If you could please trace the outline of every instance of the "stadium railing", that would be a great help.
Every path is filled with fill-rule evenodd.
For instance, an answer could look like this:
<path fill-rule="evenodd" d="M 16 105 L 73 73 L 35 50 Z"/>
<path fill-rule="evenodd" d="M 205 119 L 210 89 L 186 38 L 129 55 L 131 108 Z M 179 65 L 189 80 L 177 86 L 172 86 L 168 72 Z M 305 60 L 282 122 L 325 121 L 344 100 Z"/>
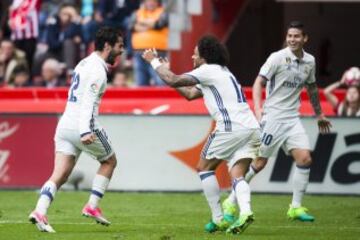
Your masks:
<path fill-rule="evenodd" d="M 137 114 L 139 110 L 145 113 L 150 110 L 162 106 L 164 110 L 158 114 L 207 114 L 207 111 L 201 99 L 188 102 L 173 89 L 165 87 L 113 88 L 107 89 L 100 108 L 100 113 L 113 114 Z M 26 88 L 18 89 L 2 88 L 0 91 L 0 113 L 62 113 L 65 107 L 66 103 L 68 88 L 57 88 L 53 89 L 35 88 Z M 302 116 L 309 116 L 313 115 L 312 109 L 306 91 L 303 91 L 301 95 L 302 104 L 300 110 Z M 326 115 L 333 116 L 334 112 L 330 104 L 328 104 L 321 89 L 320 92 L 320 99 L 323 110 Z M 251 88 L 245 86 L 244 92 L 251 107 L 252 105 L 252 97 Z M 334 93 L 342 100 L 345 95 L 345 91 L 339 90 Z"/>

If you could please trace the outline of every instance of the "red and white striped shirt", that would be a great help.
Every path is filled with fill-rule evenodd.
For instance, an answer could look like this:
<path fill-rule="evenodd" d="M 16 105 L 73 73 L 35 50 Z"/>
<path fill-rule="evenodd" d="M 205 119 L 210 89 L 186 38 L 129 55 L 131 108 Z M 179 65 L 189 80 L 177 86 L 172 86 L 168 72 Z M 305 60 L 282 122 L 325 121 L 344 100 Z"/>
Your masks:
<path fill-rule="evenodd" d="M 37 38 L 39 34 L 39 30 L 38 13 L 40 8 L 41 0 L 13 0 L 11 7 L 10 5 L 9 20 L 9 24 L 12 32 L 11 39 L 14 40 L 20 40 L 24 39 Z"/>

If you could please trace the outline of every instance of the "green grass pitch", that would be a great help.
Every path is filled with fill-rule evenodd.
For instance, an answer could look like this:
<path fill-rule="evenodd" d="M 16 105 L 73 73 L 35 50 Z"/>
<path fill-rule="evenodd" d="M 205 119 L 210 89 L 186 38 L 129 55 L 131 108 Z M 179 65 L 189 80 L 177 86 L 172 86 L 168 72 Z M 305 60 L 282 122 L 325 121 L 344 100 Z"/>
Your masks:
<path fill-rule="evenodd" d="M 40 233 L 33 224 L 27 222 L 27 217 L 37 201 L 37 193 L 28 191 L 0 191 L 0 240 L 62 239 L 87 240 L 98 239 L 121 240 L 125 239 L 134 240 L 154 240 L 236 239 L 253 240 L 257 239 L 272 240 L 295 239 L 330 240 L 337 239 L 346 240 L 351 239 L 360 240 L 360 197 L 310 196 L 306 196 L 304 205 L 311 209 L 311 213 L 315 215 L 316 219 L 315 223 L 305 223 L 289 221 L 285 216 L 291 195 L 273 195 L 255 194 L 252 198 L 252 204 L 255 215 L 255 222 L 241 235 L 233 236 L 222 233 L 209 234 L 204 232 L 203 227 L 208 221 L 210 216 L 208 206 L 201 193 L 124 193 L 110 192 L 106 194 L 102 202 L 102 208 L 106 217 L 113 223 L 110 227 L 101 226 L 88 219 L 81 216 L 80 212 L 88 197 L 88 192 L 59 192 L 49 212 L 49 219 L 57 234 Z"/>

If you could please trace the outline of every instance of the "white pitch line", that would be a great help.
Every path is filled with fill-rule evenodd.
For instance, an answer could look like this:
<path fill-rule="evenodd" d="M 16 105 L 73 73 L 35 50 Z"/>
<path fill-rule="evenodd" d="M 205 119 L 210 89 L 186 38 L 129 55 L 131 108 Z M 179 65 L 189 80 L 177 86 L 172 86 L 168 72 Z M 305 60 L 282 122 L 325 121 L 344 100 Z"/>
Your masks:
<path fill-rule="evenodd" d="M 283 225 L 273 226 L 269 227 L 264 225 L 265 226 L 254 225 L 254 224 L 250 226 L 251 228 L 264 229 L 272 228 L 281 229 L 307 228 L 316 229 L 324 229 L 345 230 L 355 230 L 360 231 L 360 227 L 338 226 L 309 226 L 311 225 L 293 226 Z M 166 226 L 187 227 L 194 227 L 194 225 L 186 224 L 164 224 L 142 223 L 130 224 L 126 223 L 113 223 L 110 225 L 118 225 L 127 226 L 131 225 L 142 226 Z M 96 223 L 94 222 L 60 222 L 54 221 L 56 222 L 51 222 L 53 226 L 54 225 L 96 225 Z M 4 221 L 0 221 L 0 224 L 30 224 L 30 222 L 26 221 L 18 221 L 2 220 Z"/>

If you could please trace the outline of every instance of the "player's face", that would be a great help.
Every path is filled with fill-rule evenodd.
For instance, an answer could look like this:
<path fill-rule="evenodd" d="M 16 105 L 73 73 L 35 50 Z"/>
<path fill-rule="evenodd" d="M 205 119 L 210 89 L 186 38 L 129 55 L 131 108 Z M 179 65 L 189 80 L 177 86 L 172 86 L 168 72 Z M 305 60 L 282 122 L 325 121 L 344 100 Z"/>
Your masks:
<path fill-rule="evenodd" d="M 304 45 L 307 41 L 307 36 L 303 34 L 302 30 L 295 28 L 289 28 L 286 37 L 286 41 L 287 45 L 290 49 L 290 50 L 294 52 L 302 50 L 302 49 Z"/>
<path fill-rule="evenodd" d="M 358 101 L 359 101 L 359 92 L 356 87 L 351 87 L 347 90 L 346 95 L 346 100 L 350 103 L 354 103 Z"/>
<path fill-rule="evenodd" d="M 112 65 L 113 64 L 115 63 L 116 58 L 124 52 L 124 45 L 123 40 L 120 36 L 119 39 L 117 43 L 112 47 L 111 48 L 109 55 L 106 62 Z"/>
<path fill-rule="evenodd" d="M 194 50 L 194 54 L 192 56 L 193 63 L 193 67 L 196 68 L 203 64 L 204 62 L 202 58 L 201 58 L 199 54 L 198 47 L 196 46 Z"/>

